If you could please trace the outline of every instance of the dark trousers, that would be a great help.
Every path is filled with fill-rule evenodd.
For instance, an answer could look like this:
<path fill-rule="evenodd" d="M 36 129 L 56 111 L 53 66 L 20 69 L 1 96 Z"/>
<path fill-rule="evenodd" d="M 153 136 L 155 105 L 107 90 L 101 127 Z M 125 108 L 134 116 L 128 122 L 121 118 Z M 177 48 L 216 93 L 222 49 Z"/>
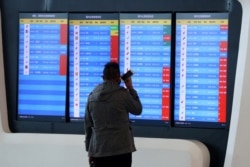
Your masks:
<path fill-rule="evenodd" d="M 91 167 L 127 167 L 131 167 L 132 163 L 132 153 L 126 153 L 128 154 L 123 154 L 114 156 L 102 157 L 94 157 L 93 160 L 93 166 L 91 164 Z"/>

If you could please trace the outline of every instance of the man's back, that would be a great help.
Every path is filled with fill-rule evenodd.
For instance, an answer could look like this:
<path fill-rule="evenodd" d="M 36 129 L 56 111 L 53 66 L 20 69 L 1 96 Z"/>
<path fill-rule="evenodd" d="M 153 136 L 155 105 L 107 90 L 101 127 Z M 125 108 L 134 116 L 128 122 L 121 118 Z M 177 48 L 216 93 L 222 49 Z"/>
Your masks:
<path fill-rule="evenodd" d="M 90 143 L 90 148 L 93 148 L 93 150 L 89 150 L 89 154 L 92 156 L 105 156 L 116 155 L 129 152 L 134 152 L 135 150 L 129 119 L 129 109 L 138 115 L 141 113 L 141 106 L 140 102 L 134 103 L 131 96 L 128 91 L 124 88 L 117 85 L 112 84 L 108 82 L 104 82 L 104 83 L 97 86 L 89 96 L 88 105 L 88 111 L 91 117 L 93 125 L 93 139 L 94 143 Z"/>

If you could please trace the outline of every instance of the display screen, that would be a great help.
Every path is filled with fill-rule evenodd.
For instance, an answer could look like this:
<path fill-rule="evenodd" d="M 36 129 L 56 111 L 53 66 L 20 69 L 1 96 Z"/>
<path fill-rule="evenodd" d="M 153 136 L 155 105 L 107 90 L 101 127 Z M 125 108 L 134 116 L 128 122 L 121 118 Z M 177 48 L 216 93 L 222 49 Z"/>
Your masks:
<path fill-rule="evenodd" d="M 67 32 L 68 34 L 67 14 L 57 13 L 21 13 L 19 20 L 19 48 L 18 93 L 18 119 L 28 119 L 47 120 L 51 119 L 61 121 L 65 119 L 66 92 L 67 70 Z"/>
<path fill-rule="evenodd" d="M 227 80 L 227 67 L 228 33 L 228 13 L 176 13 L 176 43 L 175 78 L 174 120 L 176 126 L 185 126 L 224 127 L 226 122 Z"/>
<path fill-rule="evenodd" d="M 70 105 L 69 109 L 70 119 L 73 121 L 82 121 L 85 113 L 85 107 L 87 100 L 88 96 L 97 84 L 103 82 L 102 78 L 103 68 L 106 63 L 110 61 L 118 62 L 119 47 L 118 24 L 118 14 L 70 14 L 69 21 L 69 25 L 70 37 L 69 35 L 70 64 L 69 68 L 70 74 Z"/>
<path fill-rule="evenodd" d="M 120 14 L 120 61 L 121 71 L 124 73 L 131 69 L 134 73 L 132 79 L 135 90 L 137 91 L 143 106 L 143 113 L 139 116 L 130 115 L 130 119 L 140 123 L 146 120 L 148 125 L 150 121 L 162 124 L 168 124 L 170 116 L 170 78 L 171 64 L 170 60 L 171 54 L 171 14 L 127 14 Z"/>
<path fill-rule="evenodd" d="M 102 74 L 104 65 L 110 61 L 120 62 L 121 74 L 131 70 L 135 73 L 132 77 L 134 87 L 140 97 L 143 107 L 142 115 L 136 116 L 131 114 L 130 118 L 133 122 L 150 124 L 150 122 L 162 125 L 168 125 L 172 117 L 175 126 L 194 127 L 224 127 L 226 123 L 227 80 L 228 13 L 176 13 L 175 27 L 175 53 L 171 54 L 172 28 L 172 13 L 106 13 L 92 14 L 70 13 L 19 13 L 19 61 L 18 94 L 18 119 L 54 120 L 63 121 L 68 118 L 72 121 L 82 121 L 85 114 L 85 107 L 88 96 L 97 84 L 102 83 Z M 175 62 L 171 62 L 171 55 L 174 55 Z M 173 89 L 173 100 L 169 100 Z M 174 69 L 173 75 L 171 80 L 171 69 Z M 67 56 L 69 47 L 69 60 Z M 170 110 L 173 103 L 173 111 Z"/>

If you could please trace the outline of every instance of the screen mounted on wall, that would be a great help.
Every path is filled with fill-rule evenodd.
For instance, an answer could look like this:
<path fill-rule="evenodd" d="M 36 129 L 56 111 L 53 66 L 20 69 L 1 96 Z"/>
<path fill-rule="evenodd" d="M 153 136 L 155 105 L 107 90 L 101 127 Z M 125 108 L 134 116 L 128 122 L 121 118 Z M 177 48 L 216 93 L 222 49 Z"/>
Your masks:
<path fill-rule="evenodd" d="M 120 63 L 121 73 L 126 73 L 129 69 L 135 73 L 132 77 L 133 84 L 139 95 L 143 106 L 143 113 L 139 116 L 130 115 L 130 119 L 135 123 L 167 125 L 173 121 L 175 126 L 194 127 L 224 127 L 226 123 L 227 110 L 226 106 L 227 96 L 227 79 L 228 13 L 176 13 L 175 26 L 172 25 L 172 13 L 88 13 L 20 13 L 19 26 L 19 65 L 18 88 L 18 119 L 37 120 L 41 121 L 52 120 L 63 121 L 67 118 L 71 121 L 82 121 L 85 113 L 85 105 L 89 94 L 97 84 L 102 83 L 102 72 L 104 64 L 109 61 L 115 61 Z M 171 46 L 172 38 L 172 26 L 175 30 L 175 46 Z M 175 53 L 171 53 L 171 47 L 175 47 Z M 171 95 L 173 89 L 173 97 L 170 101 Z M 170 71 L 174 72 L 172 77 Z M 171 104 L 174 105 L 171 111 Z M 172 58 L 176 62 L 171 62 Z"/>
<path fill-rule="evenodd" d="M 202 127 L 224 127 L 226 123 L 226 118 L 227 110 L 226 106 L 227 96 L 227 76 L 228 44 L 228 13 L 176 13 L 176 39 L 175 74 L 174 123 L 176 126 L 193 127 L 201 126 Z"/>
<path fill-rule="evenodd" d="M 69 48 L 70 54 L 69 67 L 70 95 L 70 100 L 69 113 L 71 121 L 82 121 L 85 113 L 85 105 L 87 101 L 88 96 L 95 86 L 103 81 L 102 78 L 103 68 L 106 63 L 110 61 L 118 62 L 119 41 L 118 18 L 119 14 L 70 14 L 69 19 L 69 29 L 70 33 L 69 40 Z"/>
<path fill-rule="evenodd" d="M 146 124 L 150 124 L 150 121 L 162 125 L 168 125 L 170 117 L 170 81 L 171 61 L 170 63 L 171 55 L 171 14 L 146 14 L 135 14 L 122 13 L 120 16 L 120 61 L 121 71 L 124 73 L 131 69 L 134 73 L 132 77 L 134 87 L 137 91 L 143 105 L 143 113 L 139 116 L 130 115 L 130 119 L 138 123 L 147 121 Z"/>
<path fill-rule="evenodd" d="M 33 120 L 54 120 L 63 121 L 65 118 L 66 92 L 67 58 L 67 37 L 68 27 L 67 14 L 60 13 L 20 13 L 19 18 L 19 58 L 18 81 L 18 119 Z"/>

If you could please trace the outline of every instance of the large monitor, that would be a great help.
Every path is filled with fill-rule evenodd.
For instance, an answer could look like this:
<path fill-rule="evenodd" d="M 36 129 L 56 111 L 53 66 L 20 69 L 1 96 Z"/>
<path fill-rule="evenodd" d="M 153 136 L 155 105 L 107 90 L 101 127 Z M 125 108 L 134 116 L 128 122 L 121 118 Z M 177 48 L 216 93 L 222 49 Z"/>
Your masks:
<path fill-rule="evenodd" d="M 120 16 L 120 61 L 121 71 L 124 73 L 131 69 L 135 74 L 132 78 L 134 87 L 137 91 L 143 105 L 143 113 L 139 116 L 130 115 L 131 120 L 136 123 L 141 123 L 149 125 L 151 124 L 168 125 L 170 118 L 170 91 L 171 87 L 170 83 L 171 61 L 171 14 L 163 13 L 165 14 L 157 13 L 122 13 Z"/>
<path fill-rule="evenodd" d="M 118 62 L 119 38 L 118 33 L 118 14 L 109 14 L 105 13 L 101 14 L 69 14 L 69 29 L 70 33 L 69 38 L 69 80 L 70 84 L 69 111 L 69 116 L 71 121 L 82 121 L 85 113 L 85 105 L 87 101 L 87 97 L 96 85 L 102 82 L 102 72 L 104 65 L 109 61 L 113 61 Z"/>
<path fill-rule="evenodd" d="M 174 121 L 175 126 L 192 127 L 224 127 L 226 123 L 227 105 L 227 75 L 228 43 L 228 13 L 176 13 L 176 45 L 175 76 Z"/>
<path fill-rule="evenodd" d="M 21 120 L 33 120 L 44 121 L 48 120 L 59 121 L 64 121 L 65 119 L 66 96 L 67 66 L 67 34 L 68 30 L 67 21 L 67 14 L 61 13 L 20 13 L 19 18 L 19 58 L 18 81 L 18 112 L 17 117 Z"/>

